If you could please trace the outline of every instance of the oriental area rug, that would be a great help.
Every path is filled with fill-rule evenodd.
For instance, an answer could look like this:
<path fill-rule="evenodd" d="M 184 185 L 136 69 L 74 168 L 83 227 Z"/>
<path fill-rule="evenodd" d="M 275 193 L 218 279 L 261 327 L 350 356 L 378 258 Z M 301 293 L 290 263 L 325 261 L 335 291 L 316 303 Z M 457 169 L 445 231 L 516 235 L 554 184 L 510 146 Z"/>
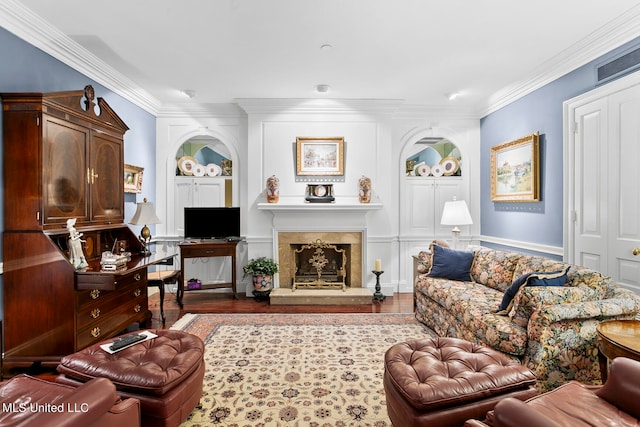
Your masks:
<path fill-rule="evenodd" d="M 171 327 L 199 336 L 206 343 L 205 358 L 206 367 L 202 399 L 182 426 L 269 427 L 303 427 L 391 426 L 387 413 L 383 386 L 384 354 L 391 345 L 408 340 L 435 337 L 434 333 L 415 320 L 412 314 L 187 314 Z"/>

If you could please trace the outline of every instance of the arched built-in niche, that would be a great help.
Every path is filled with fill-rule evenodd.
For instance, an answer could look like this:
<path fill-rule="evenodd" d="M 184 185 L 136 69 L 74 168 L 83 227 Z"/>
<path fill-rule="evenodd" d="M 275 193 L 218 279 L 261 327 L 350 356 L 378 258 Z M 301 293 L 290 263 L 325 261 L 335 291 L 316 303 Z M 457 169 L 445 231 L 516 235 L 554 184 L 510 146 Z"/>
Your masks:
<path fill-rule="evenodd" d="M 238 168 L 238 157 L 237 152 L 233 146 L 227 143 L 218 135 L 210 135 L 197 133 L 192 135 L 184 135 L 182 139 L 176 142 L 175 148 L 167 160 L 167 230 L 170 235 L 182 236 L 184 232 L 184 206 L 238 206 L 239 201 Z"/>
<path fill-rule="evenodd" d="M 450 240 L 452 236 L 452 226 L 440 227 L 441 209 L 434 206 L 454 198 L 466 201 L 474 221 L 474 225 L 461 227 L 462 231 L 460 240 L 471 243 L 470 238 L 475 238 L 475 234 L 479 227 L 479 205 L 480 175 L 479 171 L 480 143 L 479 123 L 474 120 L 461 120 L 435 126 L 412 127 L 399 137 L 398 144 L 399 150 L 396 158 L 399 201 L 399 236 L 400 286 L 401 292 L 413 290 L 414 257 L 421 251 L 427 250 L 430 242 L 436 238 Z M 406 161 L 416 158 L 423 158 L 427 162 L 424 150 L 440 149 L 437 143 L 444 144 L 444 150 L 440 155 L 444 158 L 451 156 L 458 158 L 459 172 L 450 176 L 433 177 L 433 175 L 417 176 L 407 173 Z M 435 199 L 438 194 L 439 201 Z"/>
<path fill-rule="evenodd" d="M 466 193 L 463 160 L 460 149 L 453 139 L 443 137 L 423 136 L 416 135 L 412 141 L 408 142 L 401 155 L 403 163 L 401 172 L 403 176 L 400 180 L 401 209 L 400 216 L 400 233 L 403 238 L 410 239 L 418 239 L 424 242 L 437 238 L 446 239 L 450 237 L 451 226 L 441 226 L 440 221 L 445 202 L 454 199 L 463 200 Z"/>
<path fill-rule="evenodd" d="M 233 205 L 233 196 L 232 181 L 233 173 L 233 162 L 231 158 L 231 154 L 226 146 L 219 139 L 208 137 L 194 137 L 184 142 L 179 148 L 176 154 L 176 158 L 177 166 L 175 172 L 175 176 L 188 177 L 192 177 L 193 182 L 198 182 L 203 183 L 203 180 L 196 181 L 197 178 L 217 178 L 209 181 L 224 183 L 224 201 L 223 205 L 228 207 Z"/>

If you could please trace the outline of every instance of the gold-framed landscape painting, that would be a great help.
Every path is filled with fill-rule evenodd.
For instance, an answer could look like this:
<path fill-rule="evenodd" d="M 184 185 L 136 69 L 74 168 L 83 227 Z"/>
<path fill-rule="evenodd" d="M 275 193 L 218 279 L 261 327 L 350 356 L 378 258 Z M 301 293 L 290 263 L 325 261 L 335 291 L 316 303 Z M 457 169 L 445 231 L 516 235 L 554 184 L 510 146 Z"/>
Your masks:
<path fill-rule="evenodd" d="M 124 164 L 124 192 L 129 193 L 142 193 L 143 172 L 144 168 L 137 166 L 126 164 Z"/>
<path fill-rule="evenodd" d="M 296 171 L 297 175 L 310 175 L 314 176 L 331 175 L 344 175 L 344 137 L 322 137 L 318 138 L 310 137 L 296 137 Z"/>
<path fill-rule="evenodd" d="M 540 197 L 539 172 L 539 134 L 536 132 L 529 135 L 495 146 L 491 148 L 491 196 L 493 202 L 524 202 L 539 201 Z"/>

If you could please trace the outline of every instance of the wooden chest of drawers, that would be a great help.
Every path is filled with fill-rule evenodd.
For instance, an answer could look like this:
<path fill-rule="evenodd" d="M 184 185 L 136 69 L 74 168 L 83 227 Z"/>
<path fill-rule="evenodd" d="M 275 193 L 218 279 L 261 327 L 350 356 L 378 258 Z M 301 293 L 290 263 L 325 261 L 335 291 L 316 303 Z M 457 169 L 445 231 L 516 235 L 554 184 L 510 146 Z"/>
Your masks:
<path fill-rule="evenodd" d="M 76 293 L 76 349 L 81 349 L 100 341 L 119 332 L 133 321 L 145 322 L 148 311 L 147 306 L 147 273 L 146 269 L 136 271 L 113 277 L 111 289 L 82 289 L 84 285 L 78 284 L 79 289 Z"/>

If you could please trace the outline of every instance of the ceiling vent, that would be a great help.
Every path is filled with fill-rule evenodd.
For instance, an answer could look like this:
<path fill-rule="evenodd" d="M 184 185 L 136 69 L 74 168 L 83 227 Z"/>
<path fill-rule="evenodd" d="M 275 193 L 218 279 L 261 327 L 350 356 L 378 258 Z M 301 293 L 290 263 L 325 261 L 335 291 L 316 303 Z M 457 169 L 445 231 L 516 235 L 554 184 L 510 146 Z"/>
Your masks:
<path fill-rule="evenodd" d="M 636 69 L 640 68 L 640 48 L 636 48 L 606 63 L 600 65 L 596 67 L 597 77 L 597 85 L 601 84 L 622 76 L 636 70 Z"/>

